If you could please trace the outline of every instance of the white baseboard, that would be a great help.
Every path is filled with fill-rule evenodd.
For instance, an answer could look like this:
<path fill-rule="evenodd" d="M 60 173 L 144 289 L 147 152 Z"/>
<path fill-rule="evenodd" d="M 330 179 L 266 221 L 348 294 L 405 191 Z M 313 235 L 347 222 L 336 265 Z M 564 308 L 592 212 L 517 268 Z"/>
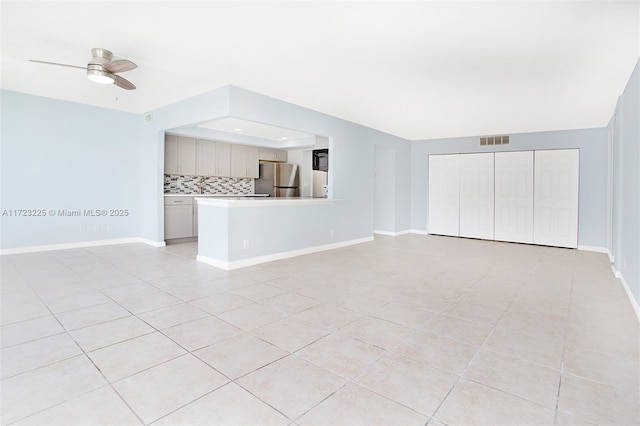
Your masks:
<path fill-rule="evenodd" d="M 615 259 L 615 258 L 612 254 L 608 248 L 604 247 L 590 246 L 582 245 L 578 245 L 578 250 L 588 251 L 595 252 L 604 253 L 608 256 L 610 263 L 614 263 Z"/>
<path fill-rule="evenodd" d="M 330 244 L 283 252 L 276 253 L 268 255 L 255 257 L 234 261 L 226 261 L 212 258 L 198 254 L 196 260 L 224 270 L 233 270 L 241 268 L 283 259 L 290 258 L 313 253 L 323 251 L 335 249 L 357 244 L 373 241 L 374 237 L 367 237 L 365 238 L 351 240 Z"/>
<path fill-rule="evenodd" d="M 142 238 L 135 238 L 139 241 L 136 242 L 140 242 L 154 247 L 164 247 L 166 246 L 166 242 L 164 241 L 155 241 Z"/>
<path fill-rule="evenodd" d="M 615 269 L 616 268 L 612 264 L 611 269 L 615 276 L 615 277 L 619 279 L 622 284 L 624 290 L 630 302 L 638 320 L 640 323 L 640 306 L 631 291 L 626 281 L 620 272 Z"/>
<path fill-rule="evenodd" d="M 428 235 L 429 235 L 428 231 L 424 230 L 412 229 L 411 228 L 409 232 L 413 234 Z"/>
<path fill-rule="evenodd" d="M 380 230 L 373 230 L 374 235 L 375 234 L 391 236 L 398 236 L 408 234 L 412 232 L 410 230 L 406 230 L 397 232 L 384 231 Z"/>
<path fill-rule="evenodd" d="M 165 246 L 165 242 L 163 241 L 158 242 L 138 237 L 131 238 L 115 239 L 103 240 L 99 240 L 80 242 L 46 245 L 22 247 L 6 249 L 0 249 L 0 255 L 9 255 L 16 254 L 33 253 L 45 251 L 61 250 L 92 247 L 112 245 L 136 243 L 143 243 L 155 247 L 161 247 Z"/>
<path fill-rule="evenodd" d="M 578 250 L 595 252 L 604 253 L 609 253 L 608 249 L 604 247 L 591 246 L 583 245 L 578 245 Z"/>

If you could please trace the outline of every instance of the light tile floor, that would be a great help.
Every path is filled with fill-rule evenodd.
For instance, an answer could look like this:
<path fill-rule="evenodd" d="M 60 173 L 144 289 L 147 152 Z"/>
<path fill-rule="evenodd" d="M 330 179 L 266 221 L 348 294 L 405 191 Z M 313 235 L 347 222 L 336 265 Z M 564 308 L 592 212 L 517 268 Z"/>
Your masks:
<path fill-rule="evenodd" d="M 639 424 L 639 323 L 619 281 L 614 278 L 605 254 L 553 248 L 431 236 L 406 235 L 397 237 L 377 237 L 373 242 L 228 272 L 195 262 L 196 243 L 156 248 L 138 244 L 1 256 L 1 424 L 199 424 L 298 425 L 587 424 Z"/>

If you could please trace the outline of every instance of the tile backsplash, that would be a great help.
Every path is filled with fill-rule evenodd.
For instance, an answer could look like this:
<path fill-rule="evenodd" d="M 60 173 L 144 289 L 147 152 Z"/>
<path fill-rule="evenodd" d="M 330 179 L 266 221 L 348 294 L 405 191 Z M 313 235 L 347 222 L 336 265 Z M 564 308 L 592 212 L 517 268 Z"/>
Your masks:
<path fill-rule="evenodd" d="M 164 194 L 254 194 L 254 180 L 249 178 L 211 177 L 188 176 L 172 175 L 164 175 Z"/>

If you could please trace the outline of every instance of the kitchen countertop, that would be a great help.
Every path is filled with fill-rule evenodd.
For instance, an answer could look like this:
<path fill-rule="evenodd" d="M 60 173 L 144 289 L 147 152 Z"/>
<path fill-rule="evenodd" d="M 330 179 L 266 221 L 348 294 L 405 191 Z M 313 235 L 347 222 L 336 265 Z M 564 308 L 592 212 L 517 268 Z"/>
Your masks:
<path fill-rule="evenodd" d="M 269 194 L 198 194 L 194 193 L 190 194 L 168 193 L 163 194 L 165 197 L 182 196 L 189 196 L 203 198 L 215 198 L 228 197 L 243 198 L 250 197 L 254 198 L 261 197 L 269 197 Z"/>
<path fill-rule="evenodd" d="M 208 205 L 230 207 L 247 207 L 297 205 L 295 206 L 318 204 L 331 204 L 339 200 L 331 198 L 294 197 L 278 197 L 244 196 L 236 197 L 232 196 L 222 197 L 213 197 L 204 198 L 195 196 L 199 205 Z"/>

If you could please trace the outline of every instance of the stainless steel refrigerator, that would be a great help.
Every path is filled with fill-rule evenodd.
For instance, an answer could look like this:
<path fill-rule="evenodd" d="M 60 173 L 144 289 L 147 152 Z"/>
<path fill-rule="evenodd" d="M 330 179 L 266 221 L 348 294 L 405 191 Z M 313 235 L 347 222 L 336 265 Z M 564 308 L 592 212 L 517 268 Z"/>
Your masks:
<path fill-rule="evenodd" d="M 255 182 L 255 194 L 268 194 L 273 197 L 300 197 L 298 166 L 294 164 L 282 163 L 269 163 L 265 162 L 260 164 L 259 169 L 259 178 Z"/>

